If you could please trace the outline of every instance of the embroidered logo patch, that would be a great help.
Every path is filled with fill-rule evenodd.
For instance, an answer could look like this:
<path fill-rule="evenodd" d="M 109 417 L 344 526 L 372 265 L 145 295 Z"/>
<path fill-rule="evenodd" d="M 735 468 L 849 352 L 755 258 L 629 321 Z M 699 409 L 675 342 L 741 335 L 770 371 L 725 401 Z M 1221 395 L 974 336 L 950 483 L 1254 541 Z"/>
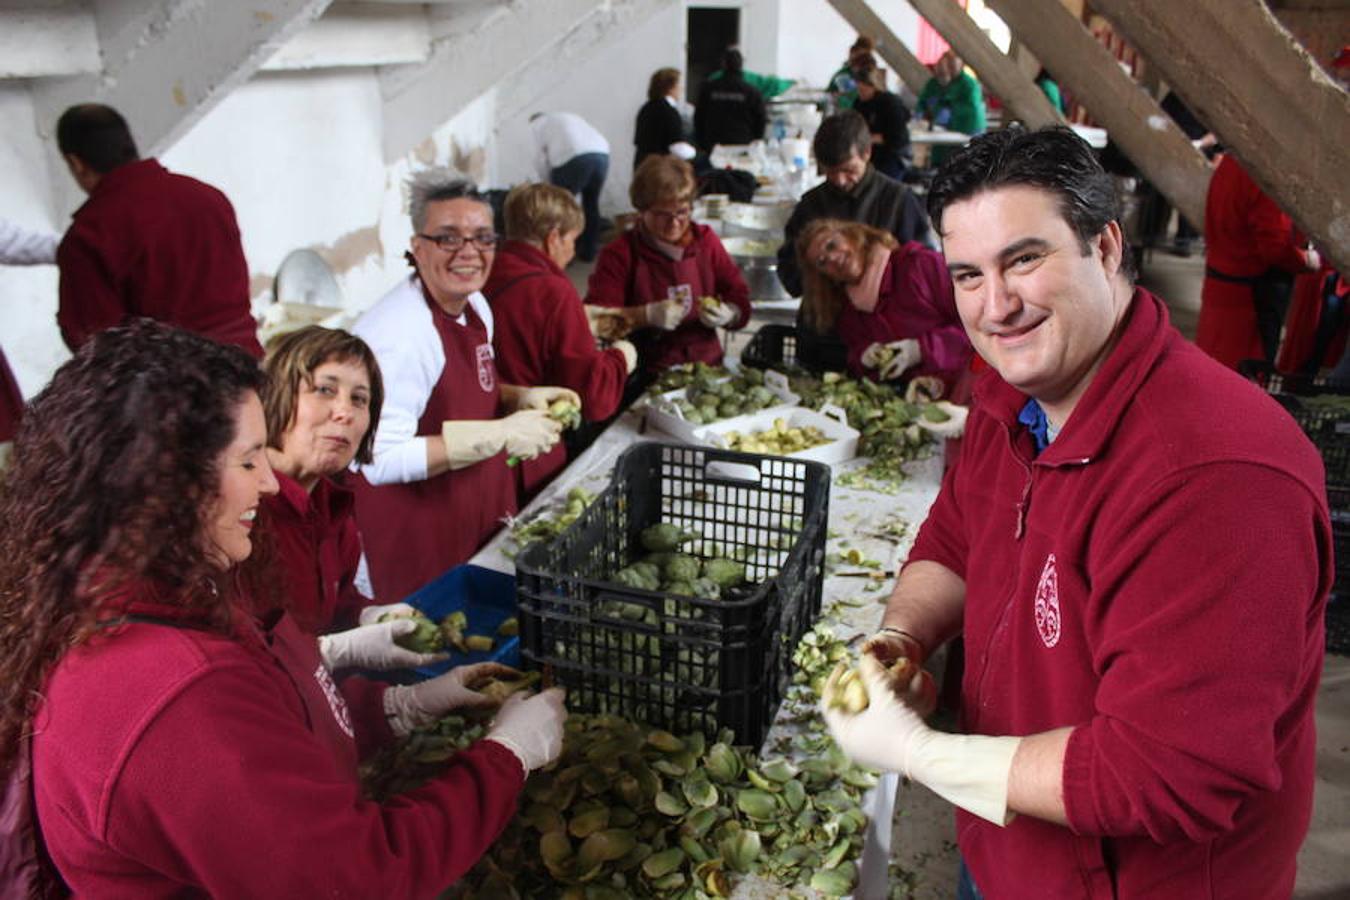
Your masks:
<path fill-rule="evenodd" d="M 492 363 L 493 357 L 491 344 L 481 344 L 476 347 L 476 358 L 478 379 L 481 389 L 485 392 L 492 392 L 495 387 L 495 369 Z"/>
<path fill-rule="evenodd" d="M 321 663 L 314 672 L 314 676 L 324 693 L 334 717 L 342 731 L 349 737 L 354 737 L 354 731 L 347 705 L 338 690 L 327 669 Z"/>
<path fill-rule="evenodd" d="M 1053 648 L 1059 641 L 1061 634 L 1061 616 L 1055 555 L 1051 552 L 1048 556 L 1037 586 L 1034 607 L 1035 622 L 1040 637 L 1046 648 Z"/>

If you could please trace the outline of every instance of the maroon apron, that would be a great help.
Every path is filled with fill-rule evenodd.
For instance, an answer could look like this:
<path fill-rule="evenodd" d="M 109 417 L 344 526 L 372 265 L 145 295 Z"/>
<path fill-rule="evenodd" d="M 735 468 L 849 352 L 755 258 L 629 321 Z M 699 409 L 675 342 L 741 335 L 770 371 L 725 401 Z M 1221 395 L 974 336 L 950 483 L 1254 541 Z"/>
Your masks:
<path fill-rule="evenodd" d="M 381 603 L 393 603 L 471 557 L 502 525 L 504 517 L 517 511 L 514 474 L 506 465 L 505 452 L 478 463 L 416 482 L 371 486 L 362 478 L 351 479 L 357 493 L 356 513 L 375 596 Z M 486 327 L 471 306 L 465 306 L 466 323 L 462 326 L 428 300 L 445 355 L 445 365 L 417 425 L 417 435 L 440 435 L 442 422 L 449 420 L 488 420 L 497 418 L 501 392 Z"/>

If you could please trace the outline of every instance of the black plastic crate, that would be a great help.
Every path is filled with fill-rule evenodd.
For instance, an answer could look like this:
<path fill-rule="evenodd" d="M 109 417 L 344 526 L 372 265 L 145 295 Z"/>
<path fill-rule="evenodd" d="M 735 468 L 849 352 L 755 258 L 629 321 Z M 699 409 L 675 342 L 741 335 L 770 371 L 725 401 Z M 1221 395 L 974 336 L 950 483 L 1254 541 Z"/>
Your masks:
<path fill-rule="evenodd" d="M 1239 372 L 1265 389 L 1286 408 L 1317 447 L 1323 457 L 1328 487 L 1350 486 L 1350 383 L 1320 377 L 1280 373 L 1263 360 L 1244 360 L 1239 363 Z M 1344 402 L 1338 402 L 1337 398 L 1345 398 Z"/>
<path fill-rule="evenodd" d="M 783 370 L 803 369 L 811 372 L 844 371 L 847 367 L 847 348 L 836 335 L 817 335 L 807 331 L 800 331 L 795 326 L 770 324 L 761 327 L 742 351 L 740 359 L 743 365 L 761 369 L 772 368 Z"/>
<path fill-rule="evenodd" d="M 618 460 L 611 483 L 578 520 L 554 540 L 530 545 L 516 559 L 518 609 L 523 660 L 529 668 L 546 668 L 568 691 L 568 707 L 575 711 L 618 714 L 678 733 L 701 731 L 711 738 L 722 727 L 732 728 L 739 742 L 758 746 L 772 722 L 791 675 L 791 650 L 820 613 L 830 469 L 820 463 L 675 444 L 641 443 L 627 450 Z M 643 528 L 663 520 L 700 535 L 681 549 L 695 557 L 743 556 L 749 583 L 716 601 L 636 589 L 607 580 L 611 573 L 646 554 L 638 539 Z"/>

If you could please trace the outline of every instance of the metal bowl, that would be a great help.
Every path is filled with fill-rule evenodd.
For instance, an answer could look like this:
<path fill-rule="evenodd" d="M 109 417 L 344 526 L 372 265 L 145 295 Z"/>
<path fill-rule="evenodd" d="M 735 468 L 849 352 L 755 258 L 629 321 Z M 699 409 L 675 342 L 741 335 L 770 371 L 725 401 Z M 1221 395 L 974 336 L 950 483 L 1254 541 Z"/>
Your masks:
<path fill-rule="evenodd" d="M 782 242 L 781 231 L 777 237 L 757 237 L 734 236 L 723 239 L 723 245 L 741 272 L 749 287 L 751 300 L 757 302 L 782 301 L 791 299 L 779 280 L 777 274 L 777 251 Z"/>

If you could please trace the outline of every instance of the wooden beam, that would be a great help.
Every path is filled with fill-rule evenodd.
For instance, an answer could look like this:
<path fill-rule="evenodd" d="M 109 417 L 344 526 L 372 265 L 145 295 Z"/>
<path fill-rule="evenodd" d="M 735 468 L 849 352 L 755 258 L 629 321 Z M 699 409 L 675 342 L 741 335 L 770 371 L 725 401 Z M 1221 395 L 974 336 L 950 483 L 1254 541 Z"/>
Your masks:
<path fill-rule="evenodd" d="M 872 37 L 876 44 L 876 48 L 883 61 L 894 71 L 905 85 L 916 94 L 921 92 L 932 73 L 868 5 L 864 0 L 829 0 L 830 4 L 859 34 Z"/>
<path fill-rule="evenodd" d="M 1259 0 L 1194 0 L 1180 5 L 1168 0 L 1093 0 L 1093 4 L 1162 74 L 1195 113 L 1241 161 L 1253 178 L 1342 271 L 1350 271 L 1350 105 L 1350 95 L 1334 83 Z"/>
<path fill-rule="evenodd" d="M 38 83 L 32 88 L 41 129 L 51 128 L 67 106 L 84 102 L 102 102 L 117 108 L 129 122 L 143 155 L 159 155 L 232 90 L 247 80 L 280 46 L 321 15 L 332 0 L 255 0 L 249 3 L 206 3 L 195 0 L 158 0 L 149 4 L 123 0 L 95 7 L 104 68 L 99 73 Z"/>
<path fill-rule="evenodd" d="M 1121 70 L 1112 56 L 1070 12 L 1057 3 L 1040 0 L 989 0 L 989 5 L 1062 85 L 1072 89 L 1077 100 L 1087 107 L 1150 182 L 1191 222 L 1199 227 L 1204 221 L 1205 200 L 1211 171 L 1205 159 L 1152 97 Z"/>
<path fill-rule="evenodd" d="M 977 73 L 985 89 L 997 95 L 1013 118 L 1019 119 L 1031 128 L 1062 122 L 1062 117 L 1038 86 L 1017 68 L 1016 64 L 996 47 L 961 7 L 949 0 L 909 0 L 911 4 Z"/>

